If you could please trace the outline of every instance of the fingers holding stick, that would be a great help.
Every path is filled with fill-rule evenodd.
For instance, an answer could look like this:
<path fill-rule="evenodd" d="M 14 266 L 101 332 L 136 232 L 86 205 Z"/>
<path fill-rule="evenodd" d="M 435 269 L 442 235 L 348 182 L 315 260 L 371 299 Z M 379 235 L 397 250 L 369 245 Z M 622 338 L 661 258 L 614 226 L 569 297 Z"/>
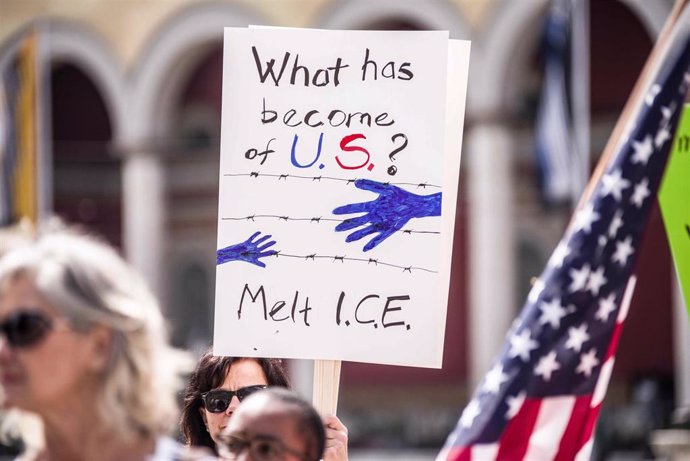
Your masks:
<path fill-rule="evenodd" d="M 346 426 L 334 415 L 323 415 L 323 420 L 326 438 L 324 456 L 323 461 L 348 461 L 348 431 Z"/>

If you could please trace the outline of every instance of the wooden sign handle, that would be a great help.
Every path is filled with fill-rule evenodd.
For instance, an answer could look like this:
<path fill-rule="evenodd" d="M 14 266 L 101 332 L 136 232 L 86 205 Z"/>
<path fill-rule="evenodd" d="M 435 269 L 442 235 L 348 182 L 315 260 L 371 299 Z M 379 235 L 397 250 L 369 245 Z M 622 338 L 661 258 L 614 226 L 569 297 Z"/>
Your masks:
<path fill-rule="evenodd" d="M 323 415 L 327 414 L 334 415 L 336 414 L 338 399 L 339 387 L 341 364 L 341 360 L 315 360 L 314 367 L 313 394 L 313 404 L 319 413 Z"/>

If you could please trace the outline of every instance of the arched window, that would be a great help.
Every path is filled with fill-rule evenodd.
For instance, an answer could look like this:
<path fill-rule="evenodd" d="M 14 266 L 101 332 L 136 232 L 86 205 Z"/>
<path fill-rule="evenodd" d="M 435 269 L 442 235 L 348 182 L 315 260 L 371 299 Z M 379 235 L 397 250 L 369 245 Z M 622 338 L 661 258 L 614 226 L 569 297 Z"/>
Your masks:
<path fill-rule="evenodd" d="M 112 124 L 101 94 L 90 78 L 78 66 L 68 63 L 61 63 L 53 66 L 50 78 L 53 173 L 53 193 L 54 213 L 73 223 L 81 223 L 103 235 L 113 244 L 121 246 L 121 182 L 120 161 L 111 150 Z"/>

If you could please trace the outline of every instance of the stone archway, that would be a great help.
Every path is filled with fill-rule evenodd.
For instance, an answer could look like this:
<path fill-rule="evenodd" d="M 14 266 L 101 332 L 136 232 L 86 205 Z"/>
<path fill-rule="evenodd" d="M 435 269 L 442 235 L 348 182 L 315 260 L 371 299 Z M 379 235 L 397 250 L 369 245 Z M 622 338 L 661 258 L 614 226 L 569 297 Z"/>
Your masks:
<path fill-rule="evenodd" d="M 169 293 L 167 282 L 169 272 L 165 265 L 167 211 L 166 206 L 166 178 L 163 154 L 171 149 L 167 139 L 174 124 L 176 105 L 190 76 L 214 47 L 222 43 L 224 27 L 233 26 L 241 27 L 266 22 L 259 15 L 236 4 L 209 2 L 199 4 L 180 10 L 170 19 L 159 26 L 138 58 L 129 75 L 130 91 L 128 95 L 129 115 L 120 142 L 125 152 L 124 180 L 125 246 L 129 259 L 148 277 L 165 306 Z"/>
<path fill-rule="evenodd" d="M 112 141 L 121 127 L 125 104 L 123 73 L 121 67 L 102 37 L 84 25 L 73 21 L 53 20 L 38 24 L 27 24 L 0 52 L 0 68 L 4 68 L 15 55 L 19 46 L 29 34 L 35 34 L 37 44 L 38 88 L 38 148 L 41 167 L 39 184 L 43 215 L 56 213 L 72 222 L 82 223 L 105 236 L 115 245 L 121 244 L 119 162 L 112 152 Z M 87 181 L 74 181 L 74 177 L 83 168 L 91 168 Z M 63 116 L 67 110 L 70 116 Z"/>
<path fill-rule="evenodd" d="M 470 28 L 465 22 L 455 6 L 440 0 L 420 2 L 388 0 L 378 0 L 374 2 L 365 0 L 355 0 L 346 2 L 335 2 L 330 6 L 326 8 L 324 14 L 314 22 L 315 27 L 330 29 L 354 29 L 393 18 L 410 18 L 416 23 L 427 29 L 436 30 L 449 30 L 451 38 L 466 39 L 470 37 Z"/>

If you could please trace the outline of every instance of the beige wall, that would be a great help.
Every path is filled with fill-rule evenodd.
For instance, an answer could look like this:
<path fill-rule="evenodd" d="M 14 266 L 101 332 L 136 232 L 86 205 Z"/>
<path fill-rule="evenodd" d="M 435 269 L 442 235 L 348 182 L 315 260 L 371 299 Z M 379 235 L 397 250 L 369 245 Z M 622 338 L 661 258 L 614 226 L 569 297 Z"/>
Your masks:
<path fill-rule="evenodd" d="M 0 44 L 32 21 L 47 17 L 69 21 L 75 21 L 90 28 L 105 40 L 121 62 L 131 65 L 143 50 L 147 42 L 168 19 L 190 7 L 201 3 L 193 0 L 11 0 L 0 1 L 1 18 L 0 23 Z M 306 26 L 324 2 L 320 0 L 266 1 L 255 2 L 246 0 L 229 2 L 241 8 L 255 11 L 269 23 L 295 27 Z"/>
<path fill-rule="evenodd" d="M 32 22 L 46 17 L 62 19 L 66 21 L 75 21 L 91 29 L 104 39 L 115 55 L 127 67 L 131 66 L 159 27 L 184 9 L 202 3 L 194 0 L 0 0 L 0 44 Z M 233 0 L 225 3 L 236 4 L 239 8 L 255 12 L 257 16 L 266 18 L 266 24 L 291 27 L 310 27 L 323 11 L 333 4 L 334 0 Z M 477 29 L 488 16 L 496 0 L 450 0 L 456 6 L 472 28 Z M 426 0 L 417 0 L 421 9 Z"/>

